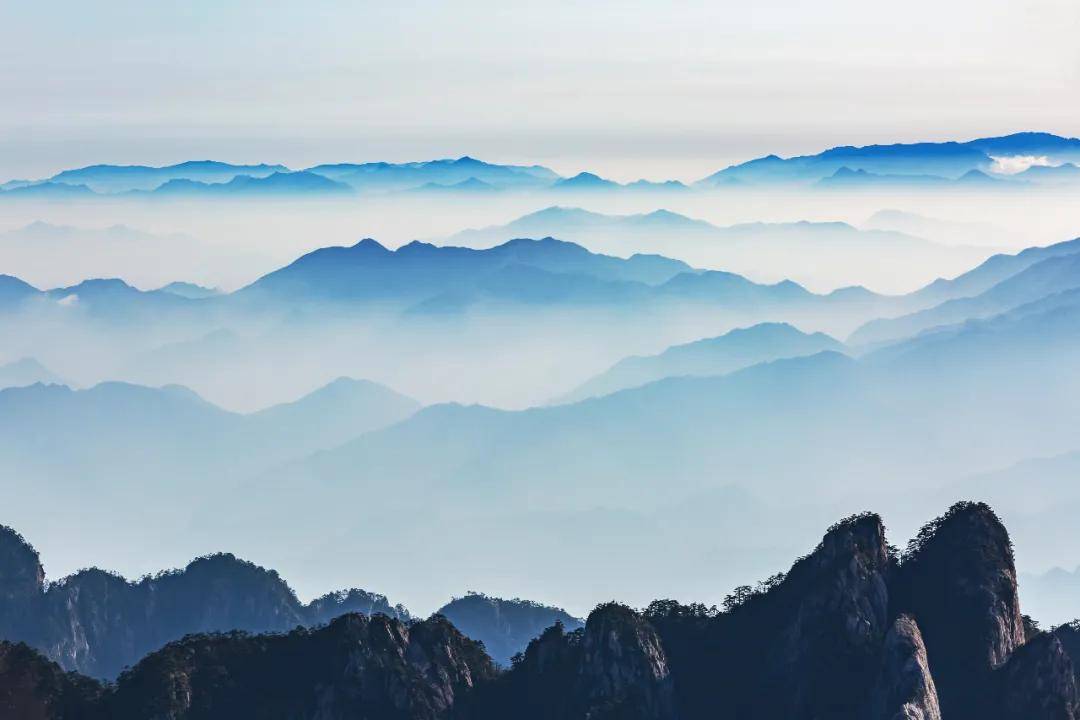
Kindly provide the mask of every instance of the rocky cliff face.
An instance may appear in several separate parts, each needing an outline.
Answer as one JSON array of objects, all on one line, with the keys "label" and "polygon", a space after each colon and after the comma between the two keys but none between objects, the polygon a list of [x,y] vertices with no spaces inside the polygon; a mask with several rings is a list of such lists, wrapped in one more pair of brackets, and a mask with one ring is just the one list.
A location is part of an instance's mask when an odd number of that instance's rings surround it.
[{"label": "rocky cliff face", "polygon": [[445,716],[459,694],[494,676],[494,667],[478,645],[459,634],[446,620],[436,619],[409,626],[394,618],[349,614],[316,631],[298,630],[284,635],[248,636],[241,634],[189,637],[153,654],[121,676],[107,706],[115,718],[225,718],[230,717],[347,719],[351,718],[432,720]]},{"label": "rocky cliff face", "polygon": [[868,690],[876,676],[880,651],[889,623],[888,580],[892,567],[880,518],[870,514],[851,518],[831,528],[813,553],[795,563],[785,576],[776,576],[755,589],[746,588],[729,598],[724,612],[712,612],[665,603],[654,603],[646,614],[658,629],[670,656],[680,711],[684,718],[722,716],[784,719],[855,717],[865,706]]},{"label": "rocky cliff face", "polygon": [[111,686],[67,674],[26,646],[0,643],[0,716],[30,720],[204,720],[245,717],[324,720],[434,720],[447,716],[458,695],[493,677],[496,669],[478,645],[463,636],[441,618],[409,626],[397,619],[349,614],[316,631],[299,629],[287,634],[252,636],[241,633],[190,636],[146,657]]},{"label": "rocky cliff face", "polygon": [[675,718],[671,676],[665,651],[654,628],[637,613],[624,606],[612,603],[598,608],[589,616],[581,639],[575,693],[589,718]]},{"label": "rocky cliff face", "polygon": [[784,712],[790,717],[818,718],[845,714],[859,702],[852,687],[865,687],[871,682],[874,664],[889,625],[887,579],[890,567],[883,525],[878,515],[865,515],[840,523],[828,532],[815,552],[792,568],[783,584],[776,589],[777,594],[792,596],[784,603],[792,610],[786,619],[780,612],[774,621],[783,630],[767,661],[777,685],[786,691]]},{"label": "rocky cliff face", "polygon": [[568,634],[561,625],[553,626],[530,644],[518,662],[496,682],[484,687],[458,711],[458,717],[482,720],[514,717],[518,720],[588,718],[592,720],[669,720],[677,717],[671,675],[665,651],[656,632],[642,616],[626,607],[612,603],[597,608],[589,617],[584,628]]},{"label": "rocky cliff face", "polygon": [[37,553],[20,535],[10,528],[0,526],[0,639],[19,640],[30,640],[37,630],[25,621],[36,615],[36,606],[43,592],[44,572]]},{"label": "rocky cliff face", "polygon": [[963,502],[952,507],[944,516],[924,527],[908,548],[894,586],[894,608],[915,617],[925,642],[932,672],[940,697],[942,714],[949,718],[983,718],[994,709],[986,706],[992,674],[1026,638],[1020,610],[1012,548],[1006,530],[988,505]]},{"label": "rocky cliff face", "polygon": [[[0,717],[116,719],[257,717],[335,720],[339,718],[443,720],[679,720],[731,717],[777,720],[1080,720],[1080,691],[1070,652],[1080,652],[1080,629],[1069,625],[1044,634],[1020,615],[1009,536],[987,506],[962,502],[925,527],[900,559],[887,546],[881,519],[867,513],[831,527],[818,547],[784,574],[731,594],[722,610],[658,600],[642,614],[613,603],[596,608],[583,628],[568,633],[560,623],[543,632],[507,670],[499,672],[479,644],[466,639],[442,616],[411,624],[385,616],[348,615],[321,628],[274,635],[191,635],[147,656],[110,687],[67,674],[23,645],[0,645]],[[128,642],[139,626],[114,629],[117,617],[142,617],[125,604],[124,580],[88,572],[55,597],[79,629],[72,637],[98,637],[77,647]],[[232,592],[216,596],[224,605],[208,611],[206,623],[229,621],[237,607],[251,614],[242,597]],[[33,591],[37,556],[16,553],[22,571],[5,571]],[[78,598],[85,593],[98,599],[88,607]]]},{"label": "rocky cliff face", "polygon": [[132,583],[116,575],[96,569],[85,570],[45,587],[43,569],[36,552],[19,534],[0,526],[0,639],[24,640],[67,669],[98,678],[112,678],[150,652],[190,633],[241,630],[254,632],[285,631],[300,626],[317,626],[347,612],[381,613],[407,619],[404,608],[390,606],[385,597],[360,590],[329,594],[304,606],[277,573],[239,559],[229,553],[198,558],[182,570],[163,573]]},{"label": "rocky cliff face", "polygon": [[930,672],[926,649],[918,625],[910,616],[902,615],[896,619],[886,636],[882,650],[881,670],[870,703],[870,719],[875,720],[942,720],[936,688]]},{"label": "rocky cliff face", "polygon": [[1042,633],[1016,650],[1004,665],[995,672],[995,709],[999,720],[1077,720],[1080,716],[1080,699],[1073,664],[1058,638],[1050,633]]}]

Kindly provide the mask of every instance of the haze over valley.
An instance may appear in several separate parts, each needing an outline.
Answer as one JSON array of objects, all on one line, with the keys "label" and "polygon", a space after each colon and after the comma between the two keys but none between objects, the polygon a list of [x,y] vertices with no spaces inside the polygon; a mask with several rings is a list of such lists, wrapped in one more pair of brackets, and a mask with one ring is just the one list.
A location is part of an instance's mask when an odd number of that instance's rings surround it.
[{"label": "haze over valley", "polygon": [[413,163],[332,163],[296,170],[272,161],[242,166],[198,161],[163,167],[100,165],[4,185],[0,195],[0,329],[6,339],[0,357],[0,458],[12,516],[61,576],[101,562],[131,578],[226,548],[282,572],[304,600],[362,581],[425,613],[467,590],[539,600],[583,616],[609,596],[644,605],[663,587],[671,596],[709,603],[780,568],[833,519],[871,506],[888,513],[891,533],[906,536],[944,504],[971,497],[992,503],[1017,539],[1019,570],[1034,577],[1031,602],[1055,622],[1068,621],[1062,568],[1076,567],[1062,514],[1076,502],[1060,468],[1079,450],[1070,423],[1080,404],[1075,373],[1080,266],[1068,219],[1075,192],[1067,168],[1080,158],[1080,142],[1040,132],[956,143],[843,147],[786,160],[772,155],[681,182],[611,183],[594,174],[564,175],[536,164],[504,165],[467,158]]}]

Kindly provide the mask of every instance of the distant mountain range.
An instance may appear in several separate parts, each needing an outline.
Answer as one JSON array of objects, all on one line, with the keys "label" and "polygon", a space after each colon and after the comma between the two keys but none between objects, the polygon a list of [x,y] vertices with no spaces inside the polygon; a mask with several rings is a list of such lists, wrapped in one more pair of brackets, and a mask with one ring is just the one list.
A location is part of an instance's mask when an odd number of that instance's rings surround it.
[{"label": "distant mountain range", "polygon": [[[1063,452],[1078,447],[1068,421],[1080,406],[1080,387],[1072,372],[1080,357],[1080,294],[1058,294],[992,318],[969,321],[915,337],[853,359],[831,352],[775,361],[709,377],[670,377],[686,374],[676,361],[666,368],[664,354],[650,362],[648,384],[569,404],[511,412],[476,406],[441,405],[424,409],[400,424],[368,434],[314,458],[266,474],[257,484],[271,501],[244,510],[260,520],[299,485],[333,496],[328,513],[354,527],[353,542],[366,547],[381,541],[365,529],[366,522],[332,508],[351,508],[380,487],[394,487],[394,505],[408,508],[417,553],[434,541],[435,518],[418,514],[420,497],[441,516],[472,517],[453,540],[441,539],[442,551],[452,556],[451,541],[463,552],[492,534],[505,533],[508,539],[488,551],[508,560],[547,535],[558,517],[594,507],[635,514],[719,485],[736,484],[781,503],[789,496],[802,507],[812,486],[815,501],[890,492],[890,488],[936,487],[949,479],[1008,465],[1022,458]],[[649,548],[687,533],[700,522],[708,523],[715,546],[739,542],[738,522],[722,527],[684,513],[680,528],[662,531],[651,521],[629,519],[612,525],[614,538],[632,529],[642,555],[659,561]],[[709,343],[700,344],[710,373],[738,360],[720,351],[738,336],[718,341],[716,355],[709,358]],[[828,338],[809,339],[786,333],[808,346],[775,354],[811,352],[814,342],[829,344]],[[233,517],[234,532],[252,521]],[[872,478],[852,488],[851,477]],[[692,345],[671,355],[699,351]],[[1016,412],[1024,412],[1025,423],[1016,424]],[[773,452],[782,437],[784,452]],[[422,456],[408,449],[424,447]]]},{"label": "distant mountain range", "polygon": [[184,178],[171,179],[150,192],[153,196],[182,197],[194,196],[203,197],[255,196],[272,195],[288,196],[297,195],[349,195],[353,192],[350,186],[311,172],[301,171],[297,172],[275,172],[265,176],[255,177],[248,175],[239,175],[224,183],[210,183]]},{"label": "distant mountain range", "polygon": [[0,365],[0,389],[11,387],[20,387],[38,384],[60,384],[64,385],[68,383],[45,367],[39,362],[32,358],[21,358],[21,359]]},{"label": "distant mountain range", "polygon": [[[524,279],[524,268],[539,273],[534,283],[535,292],[550,296],[559,287],[551,288],[545,281],[553,275],[572,276],[601,292],[607,285],[615,294],[632,286],[661,285],[681,273],[695,271],[685,263],[658,256],[635,255],[627,260],[590,253],[576,244],[549,239],[511,241],[487,250],[436,246],[416,241],[392,251],[369,238],[351,247],[324,248],[305,255],[288,266],[266,276],[236,293],[237,298],[253,296],[301,299],[319,299],[338,302],[396,299],[406,302],[429,300],[448,294],[475,291],[480,285],[492,292],[499,292],[498,277],[513,273]],[[516,293],[526,299],[530,294],[519,285]]]},{"label": "distant mountain range", "polygon": [[105,226],[57,224],[38,220],[0,233],[0,265],[7,274],[17,276],[38,287],[73,285],[86,278],[118,277],[139,288],[158,288],[177,281],[211,278],[213,284],[232,280],[227,276],[231,269],[247,274],[255,267],[269,268],[264,248],[255,243],[242,247],[204,241],[196,236],[175,232],[156,232],[123,224],[113,224]]},{"label": "distant mountain range", "polygon": [[[340,553],[385,578],[405,552],[428,560],[428,587],[505,561],[523,580],[581,571],[612,546],[579,547],[583,531],[632,545],[650,571],[670,573],[723,556],[790,497],[803,516],[784,516],[784,529],[734,553],[751,568],[791,548],[807,514],[870,501],[889,488],[904,487],[915,506],[925,489],[1034,458],[1076,451],[1072,421],[1080,402],[1074,369],[1080,357],[1080,276],[1070,243],[994,257],[965,274],[898,298],[853,289],[819,296],[791,282],[763,285],[730,273],[704,272],[660,256],[619,259],[553,240],[518,240],[486,251],[416,244],[392,251],[372,241],[313,252],[238,293],[198,300],[101,281],[46,292],[4,277],[5,328],[36,317],[42,306],[62,342],[51,355],[9,348],[10,357],[33,356],[63,376],[85,364],[82,352],[72,358],[72,338],[102,336],[109,353],[155,353],[147,364],[168,369],[171,357],[197,376],[234,364],[238,372],[211,376],[228,385],[253,379],[277,392],[316,353],[322,366],[343,357],[356,366],[381,353],[385,363],[427,367],[438,384],[499,383],[530,362],[542,367],[543,401],[565,392],[630,355],[647,357],[643,376],[614,377],[613,385],[582,394],[612,393],[552,407],[507,410],[468,403],[425,407],[363,383],[336,383],[298,404],[246,415],[228,412],[179,387],[151,388],[111,382],[81,391],[42,385],[0,391],[0,463],[8,477],[29,478],[8,502],[71,548],[70,529],[104,523],[105,507],[128,518],[103,539],[138,536],[170,548],[207,536],[249,556],[260,528],[276,528],[267,545],[281,550],[284,569],[307,585],[343,562]],[[956,304],[965,309],[924,331],[840,346],[799,315],[851,311],[892,318]],[[570,335],[587,346],[588,370],[556,343]],[[465,318],[432,313],[452,297],[468,300]],[[143,334],[183,324],[170,341],[140,344]],[[365,326],[354,319],[387,302],[395,311]],[[660,548],[695,543],[686,559],[660,558]],[[313,548],[302,540],[340,527],[329,547]],[[629,565],[609,567],[611,583],[641,571]],[[482,340],[482,352],[463,354],[459,337]],[[784,319],[744,335],[728,330]],[[357,327],[376,327],[372,337],[353,338]],[[183,544],[185,558],[206,550]]]},{"label": "distant mountain range", "polygon": [[[455,159],[399,163],[380,162],[323,164],[295,171],[278,164],[238,165],[213,161],[191,161],[163,167],[103,165],[67,170],[40,181],[13,180],[0,185],[0,198],[42,198],[89,197],[136,192],[171,196],[228,197],[301,194],[305,195],[400,192],[489,192],[496,189],[565,192],[681,192],[691,188],[675,180],[654,182],[643,180],[621,184],[586,171],[566,178],[545,167],[493,164],[465,156]],[[939,187],[985,185],[998,179],[1006,187],[1056,185],[1080,182],[1080,140],[1043,133],[1026,132],[969,141],[835,147],[815,155],[786,158],[771,155],[728,167],[693,184],[696,189],[724,188],[767,183],[795,183],[850,187],[896,185]],[[1012,175],[997,173],[997,157],[1032,157],[1040,165]]]},{"label": "distant mountain range", "polygon": [[474,592],[453,600],[435,612],[445,617],[466,636],[483,642],[486,651],[497,664],[509,669],[515,655],[524,651],[530,642],[556,623],[560,623],[566,631],[573,632],[585,626],[583,621],[560,609],[520,599],[505,600]]},{"label": "distant mountain range", "polygon": [[159,291],[191,299],[203,299],[216,296],[221,294],[220,290],[216,288],[210,288],[187,282],[181,281],[173,281],[158,289]]},{"label": "distant mountain range", "polygon": [[938,281],[913,294],[913,298],[940,302],[926,309],[898,317],[877,319],[857,330],[848,340],[854,344],[870,344],[907,338],[934,327],[951,325],[969,320],[994,316],[1009,310],[1080,286],[1080,238],[1040,248],[1030,248],[1015,255],[996,255],[974,269],[951,280]]},{"label": "distant mountain range", "polygon": [[[728,184],[809,183],[845,184],[851,186],[891,183],[939,186],[956,182],[967,184],[987,181],[998,157],[1027,156],[1046,159],[1046,162],[1062,165],[1080,160],[1080,139],[1061,137],[1045,133],[1027,132],[963,142],[922,143],[835,147],[818,154],[785,158],[771,155],[729,167],[703,179],[697,184],[708,187],[721,187]],[[1018,182],[1037,179],[1038,171],[1024,177],[998,178]],[[1050,174],[1064,176],[1071,171],[1066,170]]]},{"label": "distant mountain range", "polygon": [[131,190],[152,190],[172,180],[187,180],[204,183],[226,183],[240,176],[258,178],[289,171],[283,165],[237,165],[213,161],[190,161],[174,165],[162,167],[99,165],[63,171],[49,178],[49,182],[73,185],[83,185],[96,192],[113,193]]},{"label": "distant mountain range", "polygon": [[666,210],[637,215],[605,215],[578,208],[553,206],[521,217],[505,225],[461,231],[444,239],[444,243],[484,248],[514,238],[551,236],[581,244],[594,251],[620,255],[653,251],[685,260],[696,267],[722,269],[768,283],[787,278],[821,290],[863,284],[883,293],[906,293],[939,277],[958,274],[987,258],[994,250],[985,246],[942,244],[894,230],[862,229],[840,222],[750,223],[721,227]]},{"label": "distant mountain range", "polygon": [[788,324],[770,323],[732,331],[720,337],[705,339],[670,348],[655,356],[626,358],[603,373],[591,379],[558,401],[572,402],[645,385],[668,377],[721,375],[753,365],[778,359],[811,355],[826,351],[842,351],[844,345],[822,333],[805,334]]},{"label": "distant mountain range", "polygon": [[857,226],[863,229],[873,229],[893,231],[946,244],[964,244],[986,246],[1005,246],[1012,240],[1006,230],[988,222],[944,220],[907,211],[889,208],[878,211]]},{"label": "distant mountain range", "polygon": [[[442,614],[417,622],[391,614],[346,614],[319,628],[260,635],[235,632],[191,634],[145,656],[109,684],[64,670],[26,644],[0,641],[0,696],[12,717],[76,720],[254,716],[266,718],[404,720],[703,720],[723,716],[785,720],[864,718],[868,720],[1071,720],[1080,714],[1080,631],[1075,624],[1044,630],[1022,611],[1010,535],[996,514],[985,503],[961,502],[922,527],[902,552],[888,543],[882,517],[866,511],[832,524],[812,551],[756,585],[735,588],[721,607],[658,599],[639,611],[613,601],[599,605],[576,630],[557,622],[530,641],[510,667],[497,668],[482,644],[468,638]],[[22,561],[0,604],[0,618],[15,618],[41,595],[41,574],[32,552],[15,544]],[[199,560],[182,573],[144,581],[144,585],[192,585],[187,577],[228,558]],[[229,615],[230,606],[212,606],[208,626]],[[163,591],[161,610],[189,609]],[[229,598],[229,590],[217,585],[212,601]],[[471,602],[485,609],[502,608],[479,597]],[[114,636],[131,638],[133,628],[122,625]],[[67,594],[65,583],[43,593]],[[185,594],[198,607],[209,598]],[[162,621],[152,614],[147,625],[155,629]],[[66,621],[76,608],[70,606],[59,614]]]},{"label": "distant mountain range", "polygon": [[[418,403],[373,382],[341,378],[295,401],[245,415],[221,410],[182,386],[152,388],[117,382],[103,383],[81,391],[62,386],[37,384],[0,390],[0,426],[5,430],[0,445],[9,457],[22,457],[24,462],[40,462],[50,466],[92,466],[95,458],[107,458],[116,472],[121,473],[127,459],[134,471],[140,458],[156,452],[177,462],[177,467],[214,461],[222,452],[248,454],[259,464],[303,456],[318,450],[333,447],[364,432],[398,422],[420,409]],[[35,437],[33,454],[26,452],[28,438]],[[79,429],[93,426],[92,437]]]}]

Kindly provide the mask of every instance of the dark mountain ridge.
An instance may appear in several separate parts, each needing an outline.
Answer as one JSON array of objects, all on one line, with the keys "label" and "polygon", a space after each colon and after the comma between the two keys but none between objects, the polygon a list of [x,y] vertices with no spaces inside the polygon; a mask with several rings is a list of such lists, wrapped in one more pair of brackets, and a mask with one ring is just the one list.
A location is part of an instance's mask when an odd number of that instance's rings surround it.
[{"label": "dark mountain ridge", "polygon": [[0,643],[0,702],[23,718],[218,718],[252,714],[266,718],[485,720],[511,717],[526,720],[695,720],[720,716],[784,720],[953,720],[1075,720],[1080,714],[1076,669],[1069,654],[1078,646],[1073,625],[1042,633],[1020,613],[1012,551],[1007,533],[989,506],[964,501],[924,527],[903,554],[887,544],[881,518],[868,512],[834,524],[811,553],[756,587],[736,588],[720,609],[658,600],[641,613],[613,602],[593,610],[584,627],[570,632],[558,623],[533,640],[507,671],[498,672],[480,645],[466,639],[441,615],[415,624],[381,615],[346,615],[323,627],[273,635],[222,634],[190,635],[146,657],[108,686],[69,674],[20,643]]},{"label": "dark mountain ridge", "polygon": [[356,589],[330,594],[304,605],[277,573],[224,553],[198,558],[181,570],[168,571],[129,582],[118,575],[92,568],[47,584],[37,553],[22,537],[9,528],[0,526],[0,583],[6,588],[0,609],[0,637],[23,641],[37,648],[66,669],[99,678],[111,678],[149,652],[191,633],[236,630],[258,632],[285,631],[296,627],[321,625],[340,614],[355,612],[409,618],[405,608],[391,605],[384,596]]},{"label": "dark mountain ridge", "polygon": [[[325,594],[304,604],[278,574],[224,552],[197,558],[181,569],[165,571],[133,581],[93,567],[48,583],[37,551],[16,531],[0,525],[0,639],[25,642],[68,671],[110,680],[147,654],[190,634],[240,631],[254,633],[285,632],[298,627],[319,627],[345,614],[382,615],[408,622],[412,616],[401,604],[391,605],[385,596],[355,588]],[[473,593],[442,606],[435,615],[444,616],[467,636],[485,645],[496,662],[509,666],[511,658],[555,621],[575,630],[583,623],[560,609],[522,600],[506,600]]]},{"label": "dark mountain ridge", "polygon": [[540,240],[512,240],[486,250],[433,245],[416,241],[392,251],[371,239],[366,239],[353,246],[324,248],[303,256],[287,266],[265,276],[234,294],[236,298],[272,298],[281,300],[347,303],[382,301],[410,304],[456,292],[469,292],[481,287],[491,290],[498,287],[500,279],[509,275],[517,288],[524,267],[539,273],[546,284],[552,275],[571,276],[623,286],[622,290],[664,283],[679,274],[695,271],[684,263],[659,256],[637,255],[626,259],[594,254],[575,244],[544,237]]}]

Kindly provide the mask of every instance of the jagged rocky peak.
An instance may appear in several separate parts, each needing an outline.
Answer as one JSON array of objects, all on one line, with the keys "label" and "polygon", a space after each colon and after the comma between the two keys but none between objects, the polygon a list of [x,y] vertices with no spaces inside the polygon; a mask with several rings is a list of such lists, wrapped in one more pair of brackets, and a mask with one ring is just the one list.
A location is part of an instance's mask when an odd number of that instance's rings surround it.
[{"label": "jagged rocky peak", "polygon": [[948,717],[979,717],[978,713],[991,711],[985,707],[990,673],[1002,664],[1025,640],[1025,630],[1020,610],[1012,546],[1006,530],[994,512],[984,503],[961,502],[953,506],[942,517],[927,524],[911,542],[902,559],[894,592],[896,610],[913,615],[921,630],[928,652],[931,670],[939,691],[943,716]]},{"label": "jagged rocky peak", "polygon": [[776,575],[754,587],[737,588],[725,601],[723,611],[662,601],[650,605],[646,616],[658,630],[669,656],[681,716],[686,717],[750,717],[781,720],[858,717],[877,678],[882,643],[889,626],[888,580],[894,563],[887,545],[881,518],[869,513],[849,518],[830,528],[814,551],[794,564],[788,573]]},{"label": "jagged rocky peak", "polygon": [[870,704],[870,720],[942,720],[936,687],[930,672],[926,648],[916,621],[910,616],[902,615],[895,620],[886,636],[882,650],[881,669]]},{"label": "jagged rocky peak", "polygon": [[120,677],[109,703],[113,716],[121,718],[158,717],[289,717],[337,719],[351,718],[432,720],[445,717],[458,695],[493,677],[496,670],[479,645],[461,635],[441,617],[409,626],[389,617],[348,614],[317,630],[298,629],[285,635],[248,635],[241,633],[190,636],[152,654]]},{"label": "jagged rocky peak", "polygon": [[1080,716],[1080,698],[1073,663],[1058,637],[1051,633],[1042,633],[1017,649],[1003,666],[995,672],[996,704],[997,717],[1003,720],[1077,720]]},{"label": "jagged rocky peak", "polygon": [[109,680],[150,652],[191,633],[241,630],[254,632],[287,631],[299,626],[321,625],[346,612],[383,613],[407,620],[405,608],[391,606],[384,596],[356,589],[332,593],[304,606],[278,573],[223,552],[197,558],[182,569],[166,571],[131,582],[116,574],[92,567],[45,586],[43,572],[36,551],[15,531],[0,526],[0,639],[23,640],[66,669]]},{"label": "jagged rocky peak", "polygon": [[623,605],[609,603],[596,608],[588,618],[582,639],[578,675],[578,692],[588,712],[587,717],[607,717],[670,718],[675,716],[671,677],[667,657],[657,632],[640,614]]},{"label": "jagged rocky peak", "polygon": [[891,563],[883,524],[879,515],[868,513],[849,518],[831,527],[813,553],[794,565],[785,580],[784,585],[796,588],[803,599],[788,635],[792,657],[806,657],[807,642],[821,641],[838,632],[852,647],[876,648],[887,630],[888,602],[887,578]]},{"label": "jagged rocky peak", "polygon": [[96,677],[112,677],[125,665],[135,661],[155,646],[143,639],[149,634],[157,631],[137,588],[118,575],[91,567],[51,585],[41,600],[41,609],[38,619],[42,631],[37,643],[49,657],[60,663],[63,667]]},{"label": "jagged rocky peak", "polygon": [[1072,660],[1075,669],[1078,673],[1078,681],[1080,681],[1080,620],[1075,620],[1057,627],[1052,630],[1053,635],[1058,638],[1066,652]]},{"label": "jagged rocky peak", "polygon": [[570,720],[578,717],[596,720],[667,720],[677,717],[670,666],[659,635],[645,618],[627,607],[612,603],[597,607],[583,627],[568,634],[561,623],[556,623],[531,642],[524,653],[516,657],[512,668],[484,687],[459,710],[459,716],[471,720],[500,720],[505,717],[520,720]]},{"label": "jagged rocky peak", "polygon": [[892,565],[880,516],[868,513],[847,519],[830,528],[815,551],[794,565],[767,603],[769,611],[758,619],[763,636],[773,627],[782,629],[767,659],[764,674],[786,691],[776,698],[790,717],[818,717],[829,709],[857,707],[873,679],[875,661],[888,628],[889,598],[887,580]]},{"label": "jagged rocky peak", "polygon": [[0,639],[27,639],[27,629],[24,625],[25,619],[32,614],[33,607],[40,599],[45,579],[44,570],[36,550],[17,532],[7,526],[0,526]]},{"label": "jagged rocky peak", "polygon": [[40,594],[44,583],[44,570],[36,550],[16,531],[6,526],[0,526],[0,602],[19,596]]}]

